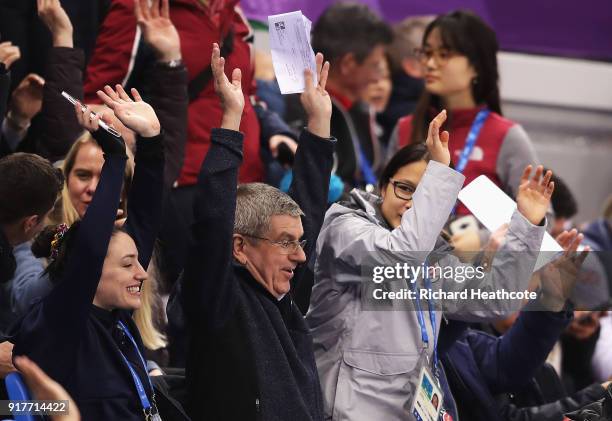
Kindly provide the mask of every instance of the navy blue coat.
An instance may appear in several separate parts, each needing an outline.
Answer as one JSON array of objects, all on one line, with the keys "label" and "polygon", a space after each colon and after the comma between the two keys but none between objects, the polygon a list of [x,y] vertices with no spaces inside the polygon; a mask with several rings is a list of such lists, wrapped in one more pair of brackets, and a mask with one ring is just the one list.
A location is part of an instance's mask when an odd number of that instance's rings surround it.
[{"label": "navy blue coat", "polygon": [[[168,307],[169,319],[179,320],[175,312],[184,312],[185,329],[190,340],[187,364],[188,406],[192,419],[202,419],[202,413],[215,420],[323,420],[323,402],[312,346],[312,339],[305,321],[289,294],[278,300],[259,284],[245,268],[234,263],[232,250],[238,171],[242,158],[242,134],[229,130],[213,129],[212,145],[203,163],[198,182],[198,193],[194,204],[195,222],[193,229],[194,238],[180,283],[182,288],[179,296],[175,296]],[[335,141],[320,138],[304,130],[295,159],[294,178],[290,194],[304,212],[303,223],[307,262],[311,262],[327,204],[328,182],[332,166]],[[306,263],[296,268],[292,283],[300,282],[311,267]]]},{"label": "navy blue coat", "polygon": [[[453,321],[442,332],[442,336],[458,338],[455,342],[446,346],[443,338],[440,343],[441,357],[454,398],[458,406],[460,419],[479,420],[506,419],[502,415],[505,411],[496,399],[496,395],[521,391],[529,385],[530,381],[544,362],[562,332],[571,320],[571,312],[561,312],[557,313],[537,311],[524,311],[519,317],[509,331],[499,338],[477,330],[467,329],[467,324]],[[521,419],[535,419],[529,417]]]},{"label": "navy blue coat", "polygon": [[[62,278],[49,295],[35,304],[16,327],[17,331],[12,340],[15,344],[14,355],[27,355],[69,392],[76,402],[84,420],[143,420],[142,409],[132,377],[119,352],[124,354],[138,374],[150,399],[153,393],[149,385],[146,372],[132,344],[117,327],[118,321],[125,323],[136,341],[141,355],[144,349],[138,330],[126,310],[106,311],[92,304],[97,288],[112,232],[119,203],[127,157],[123,148],[108,151],[103,140],[104,132],[99,130],[93,134],[105,153],[105,161],[95,194],[77,232],[71,258],[67,262]],[[139,254],[138,258],[141,265],[147,268],[153,249],[154,242],[161,219],[161,209],[164,161],[160,136],[146,140],[138,139],[135,174],[128,202],[128,218],[125,228],[135,241]]]},{"label": "navy blue coat", "polygon": [[480,331],[467,329],[467,324],[452,322],[442,334],[448,341],[441,340],[442,360],[452,392],[458,407],[460,419],[467,419],[471,421],[486,420],[563,420],[563,413],[577,408],[600,397],[605,390],[598,385],[594,385],[573,396],[551,402],[538,402],[530,407],[519,408],[508,399],[508,394],[519,393],[532,395],[537,394],[538,382],[533,378],[542,373],[544,362],[561,334],[572,318],[571,312],[563,312],[523,311],[510,330],[499,338]]}]

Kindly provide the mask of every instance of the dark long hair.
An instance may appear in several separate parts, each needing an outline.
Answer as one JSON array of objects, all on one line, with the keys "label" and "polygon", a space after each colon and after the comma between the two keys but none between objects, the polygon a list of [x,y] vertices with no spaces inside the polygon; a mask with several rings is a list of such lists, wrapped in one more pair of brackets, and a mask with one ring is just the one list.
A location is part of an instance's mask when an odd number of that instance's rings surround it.
[{"label": "dark long hair", "polygon": [[[497,62],[498,43],[495,33],[480,17],[469,11],[458,10],[439,16],[427,26],[423,38],[423,45],[432,30],[438,27],[444,47],[466,56],[469,62],[475,70],[477,75],[472,84],[472,94],[476,104],[485,104],[488,109],[502,115],[498,82],[499,78]],[[414,115],[411,143],[424,142],[430,118],[429,112],[431,108],[438,110],[442,108],[441,98],[428,92],[424,91],[419,100]],[[449,109],[449,118],[452,119],[452,114]]]},{"label": "dark long hair", "polygon": [[[55,238],[58,227],[54,225],[48,226],[34,239],[31,249],[35,257],[42,258],[50,258],[49,264],[45,270],[52,284],[56,284],[60,282],[70,259],[74,252],[75,241],[81,225],[81,220],[76,220],[66,231],[56,245],[55,256],[52,257],[53,248],[52,243]],[[130,234],[123,228],[114,227],[112,233],[111,237],[120,232]]]},{"label": "dark long hair", "polygon": [[430,157],[426,145],[423,143],[415,143],[405,146],[396,152],[386,165],[382,172],[379,182],[379,190],[382,192],[386,187],[390,180],[399,170],[401,168],[409,164],[420,161],[429,161]]}]

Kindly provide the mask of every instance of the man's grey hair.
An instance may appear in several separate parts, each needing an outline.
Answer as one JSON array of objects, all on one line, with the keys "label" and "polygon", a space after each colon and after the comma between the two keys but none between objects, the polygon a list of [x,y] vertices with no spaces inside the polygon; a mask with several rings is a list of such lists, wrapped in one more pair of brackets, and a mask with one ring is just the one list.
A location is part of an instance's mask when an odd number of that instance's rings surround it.
[{"label": "man's grey hair", "polygon": [[300,207],[291,197],[272,186],[262,183],[248,183],[238,185],[234,229],[234,233],[250,236],[262,237],[268,232],[270,224],[270,220],[272,216],[277,215],[302,216],[304,214]]}]

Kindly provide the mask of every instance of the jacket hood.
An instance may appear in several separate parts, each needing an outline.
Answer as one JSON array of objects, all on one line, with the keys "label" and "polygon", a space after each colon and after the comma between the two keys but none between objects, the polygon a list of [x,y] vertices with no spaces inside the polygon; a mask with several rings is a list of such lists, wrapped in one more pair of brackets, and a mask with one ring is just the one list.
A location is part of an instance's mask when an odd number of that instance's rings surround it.
[{"label": "jacket hood", "polygon": [[329,210],[325,219],[330,221],[336,217],[348,214],[354,214],[363,217],[380,226],[390,229],[391,228],[384,218],[381,212],[380,207],[383,199],[379,196],[356,188],[351,190],[347,199],[341,202],[334,204]]}]

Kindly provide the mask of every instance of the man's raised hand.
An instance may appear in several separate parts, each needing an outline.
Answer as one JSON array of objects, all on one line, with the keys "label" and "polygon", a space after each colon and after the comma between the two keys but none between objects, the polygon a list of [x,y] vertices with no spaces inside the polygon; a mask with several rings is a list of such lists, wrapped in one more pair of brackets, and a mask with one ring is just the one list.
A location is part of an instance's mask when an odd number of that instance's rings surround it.
[{"label": "man's raised hand", "polygon": [[158,59],[163,62],[168,62],[181,59],[180,41],[178,33],[170,19],[169,10],[169,0],[158,0],[154,0],[150,3],[146,0],[134,0],[134,10],[138,25],[143,33],[144,41],[154,49]]},{"label": "man's raised hand", "polygon": [[543,166],[538,166],[533,177],[530,178],[532,166],[528,165],[525,169],[521,179],[517,195],[517,203],[518,209],[533,225],[538,225],[545,216],[550,204],[552,194],[554,190],[554,182],[550,181],[553,173],[549,170],[542,178],[543,172]]},{"label": "man's raised hand", "polygon": [[316,62],[316,69],[318,77],[318,84],[314,84],[312,72],[308,69],[304,70],[305,85],[305,89],[300,98],[302,104],[308,117],[308,130],[319,137],[330,138],[330,123],[332,111],[332,105],[330,96],[326,90],[326,84],[328,77],[330,65],[329,62],[324,62],[324,55],[318,52],[315,58]]},{"label": "man's raised hand", "polygon": [[132,88],[131,92],[134,99],[130,98],[121,85],[116,85],[116,90],[113,90],[110,86],[106,85],[103,91],[97,91],[97,95],[108,107],[112,109],[116,117],[128,128],[136,132],[142,137],[147,138],[157,136],[161,130],[159,121],[153,109],[150,105],[143,101],[140,95],[136,89]]},{"label": "man's raised hand", "polygon": [[211,65],[215,90],[220,100],[223,111],[223,115],[221,127],[227,129],[239,131],[240,122],[245,103],[244,96],[241,85],[241,71],[238,67],[234,69],[231,76],[231,83],[225,73],[225,59],[220,56],[220,49],[218,44],[214,42],[211,60]]}]

